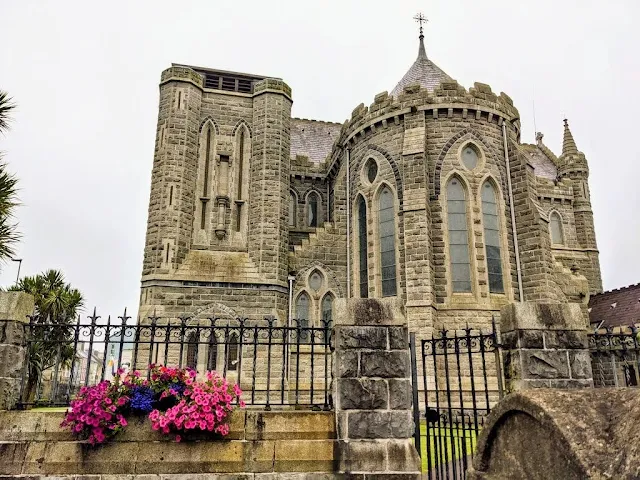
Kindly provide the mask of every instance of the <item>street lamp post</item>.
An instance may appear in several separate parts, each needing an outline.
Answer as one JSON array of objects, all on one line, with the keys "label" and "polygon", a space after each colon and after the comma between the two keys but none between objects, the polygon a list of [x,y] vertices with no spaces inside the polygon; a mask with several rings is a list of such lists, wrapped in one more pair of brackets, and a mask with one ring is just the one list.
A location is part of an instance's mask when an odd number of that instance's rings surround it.
[{"label": "street lamp post", "polygon": [[20,271],[22,260],[23,259],[19,259],[14,258],[10,259],[15,262],[18,262],[18,268],[16,280],[16,285],[18,284],[20,276]]}]

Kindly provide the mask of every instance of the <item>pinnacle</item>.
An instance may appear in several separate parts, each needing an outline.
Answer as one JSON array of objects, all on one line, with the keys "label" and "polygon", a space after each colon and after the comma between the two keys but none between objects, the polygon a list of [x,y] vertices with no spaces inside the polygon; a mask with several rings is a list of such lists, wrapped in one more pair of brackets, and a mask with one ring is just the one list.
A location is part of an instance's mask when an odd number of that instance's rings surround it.
[{"label": "pinnacle", "polygon": [[569,128],[568,121],[567,119],[564,119],[564,130],[563,143],[562,154],[563,156],[568,155],[576,155],[579,153],[575,142],[571,132]]}]

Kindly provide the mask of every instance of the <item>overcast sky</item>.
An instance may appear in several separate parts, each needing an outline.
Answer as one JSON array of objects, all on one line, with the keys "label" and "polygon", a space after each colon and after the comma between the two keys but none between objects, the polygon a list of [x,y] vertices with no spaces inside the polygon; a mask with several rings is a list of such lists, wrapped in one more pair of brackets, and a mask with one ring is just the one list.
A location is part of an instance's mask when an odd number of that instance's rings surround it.
[{"label": "overcast sky", "polygon": [[[478,80],[510,95],[521,112],[524,142],[534,143],[534,99],[537,130],[544,132],[544,141],[557,155],[561,152],[562,118],[567,116],[579,150],[586,154],[591,170],[590,186],[605,290],[640,281],[640,229],[638,191],[640,176],[639,122],[640,48],[640,0],[528,0],[334,1],[143,1],[109,2],[0,0],[0,89],[8,91],[18,105],[11,130],[0,142],[11,170],[19,176],[22,206],[17,215],[24,238],[18,249],[24,276],[52,268],[62,269],[68,280],[85,294],[88,306],[97,305],[99,313],[119,314],[125,306],[137,312],[158,104],[158,84],[161,72],[173,62],[281,77],[293,88],[293,116],[343,122],[359,103],[372,104],[374,95],[393,88],[417,56],[417,25],[411,18],[420,10],[430,19],[424,34],[429,57],[466,88]],[[7,264],[0,273],[0,286],[14,282],[17,264]]]}]

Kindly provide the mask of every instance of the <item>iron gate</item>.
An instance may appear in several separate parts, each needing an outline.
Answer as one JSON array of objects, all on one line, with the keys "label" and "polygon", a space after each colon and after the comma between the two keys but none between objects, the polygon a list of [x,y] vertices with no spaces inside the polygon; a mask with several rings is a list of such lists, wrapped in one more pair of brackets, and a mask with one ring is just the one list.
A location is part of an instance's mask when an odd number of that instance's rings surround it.
[{"label": "iron gate", "polygon": [[464,479],[477,443],[477,437],[484,424],[485,418],[493,406],[503,396],[503,386],[499,343],[494,323],[490,332],[475,331],[470,328],[452,333],[444,329],[429,338],[420,340],[416,347],[415,334],[411,333],[411,344],[415,433],[414,438],[416,447],[422,459],[422,469],[428,479]]}]

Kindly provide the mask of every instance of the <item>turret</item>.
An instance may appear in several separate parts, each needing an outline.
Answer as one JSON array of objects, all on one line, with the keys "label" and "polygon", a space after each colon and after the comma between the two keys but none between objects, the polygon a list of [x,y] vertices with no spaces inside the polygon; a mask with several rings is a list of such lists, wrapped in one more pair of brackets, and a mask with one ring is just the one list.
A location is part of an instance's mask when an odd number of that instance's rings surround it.
[{"label": "turret", "polygon": [[558,158],[558,175],[560,179],[565,178],[572,180],[574,197],[573,205],[576,231],[576,237],[580,246],[588,256],[589,261],[582,265],[581,271],[589,281],[590,293],[597,293],[602,291],[602,284],[599,261],[599,256],[597,248],[588,182],[589,172],[588,163],[584,154],[579,151],[568,124],[568,120],[564,119],[564,126],[562,155]]},{"label": "turret", "polygon": [[201,104],[203,78],[191,69],[183,67],[173,66],[162,73],[160,88],[159,110],[155,151],[153,167],[143,271],[143,275],[155,273],[168,273],[176,268],[186,255],[190,245],[193,221],[194,186],[198,140],[197,136]]}]

